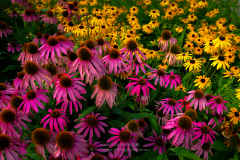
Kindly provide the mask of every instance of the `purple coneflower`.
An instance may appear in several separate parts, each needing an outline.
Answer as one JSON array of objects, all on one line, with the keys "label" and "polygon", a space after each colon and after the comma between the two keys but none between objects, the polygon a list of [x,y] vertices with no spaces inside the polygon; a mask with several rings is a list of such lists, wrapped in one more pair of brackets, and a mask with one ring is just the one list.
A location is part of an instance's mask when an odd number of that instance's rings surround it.
[{"label": "purple coneflower", "polygon": [[0,123],[1,133],[18,138],[20,138],[20,134],[17,132],[21,132],[23,127],[27,129],[27,125],[23,122],[26,121],[30,122],[32,120],[28,119],[27,115],[20,111],[17,111],[11,108],[5,108],[1,110],[0,115]]},{"label": "purple coneflower", "polygon": [[0,109],[6,107],[10,99],[10,95],[12,95],[16,93],[16,90],[9,85],[5,83],[0,82]]},{"label": "purple coneflower", "polygon": [[23,100],[21,104],[18,109],[21,110],[23,110],[23,112],[28,113],[31,111],[37,112],[39,111],[38,107],[41,107],[39,108],[43,109],[45,108],[43,104],[42,103],[42,102],[47,103],[48,103],[49,99],[44,93],[46,93],[49,91],[42,89],[39,89],[35,90],[31,90],[27,91],[25,95],[23,96]]},{"label": "purple coneflower", "polygon": [[36,63],[40,63],[41,62],[39,49],[37,44],[34,42],[27,42],[29,43],[25,43],[23,48],[23,52],[21,52],[18,58],[19,61],[24,64],[27,61],[31,61]]},{"label": "purple coneflower", "polygon": [[[60,74],[56,81],[55,88],[53,96],[56,99],[57,103],[58,104],[63,102],[63,106],[67,105],[65,104],[70,104],[70,112],[72,115],[72,105],[74,106],[76,111],[78,112],[78,107],[82,108],[82,104],[78,101],[81,100],[86,100],[81,95],[86,93],[86,90],[82,87],[86,85],[85,84],[81,82],[79,78],[73,78],[73,76],[68,74]],[[66,111],[65,108],[64,111]]]},{"label": "purple coneflower", "polygon": [[146,71],[145,67],[149,69],[153,69],[146,63],[144,63],[141,59],[140,61],[142,62],[139,62],[135,57],[132,62],[128,62],[130,63],[126,69],[128,71],[129,71],[130,74],[133,74],[138,75],[140,71],[140,70],[144,73],[146,73]]},{"label": "purple coneflower", "polygon": [[172,37],[171,32],[168,30],[164,30],[162,33],[161,37],[159,41],[159,45],[160,51],[167,51],[168,48],[177,43],[177,40],[176,39]]},{"label": "purple coneflower", "polygon": [[111,143],[109,147],[110,148],[115,147],[113,146],[117,145],[116,154],[119,154],[117,155],[122,156],[124,153],[127,148],[128,156],[131,157],[131,151],[130,147],[132,147],[133,150],[137,152],[138,151],[137,146],[136,140],[135,139],[132,135],[127,129],[123,128],[120,130],[116,128],[111,128],[109,131],[109,133],[114,135],[114,136],[108,139],[107,142],[107,143]]},{"label": "purple coneflower", "polygon": [[89,152],[88,155],[99,153],[105,153],[109,151],[110,150],[102,147],[106,147],[107,145],[106,144],[102,144],[99,142],[95,141],[93,144],[93,142],[89,142],[88,144],[88,148],[87,146]]},{"label": "purple coneflower", "polygon": [[85,76],[85,82],[92,84],[90,83],[92,83],[94,79],[102,77],[105,73],[105,68],[102,62],[97,56],[93,54],[91,50],[86,47],[82,47],[77,50],[77,55],[78,57],[74,62],[72,66],[71,71],[76,71],[77,69],[80,73],[80,77],[83,81]]},{"label": "purple coneflower", "polygon": [[143,139],[146,141],[149,141],[149,143],[142,146],[145,147],[153,147],[154,152],[155,151],[158,151],[158,154],[161,154],[166,151],[166,146],[165,146],[167,141],[167,137],[164,135],[157,135],[157,134],[154,130],[153,132],[153,136],[151,136]]},{"label": "purple coneflower", "polygon": [[156,88],[147,80],[149,79],[145,79],[141,77],[138,78],[127,78],[133,81],[128,84],[127,84],[126,88],[127,88],[129,92],[130,90],[130,95],[132,96],[136,95],[139,99],[139,97],[143,97],[143,99],[141,99],[144,104],[147,104],[149,100],[150,91],[149,88],[154,89],[152,90],[156,90]]},{"label": "purple coneflower", "polygon": [[17,73],[17,77],[13,80],[13,84],[14,88],[17,88],[15,89],[19,90],[23,89],[23,84],[22,86],[23,80],[23,78],[25,74],[22,70],[21,72],[19,72]]},{"label": "purple coneflower", "polygon": [[96,43],[97,41],[96,49],[98,53],[99,56],[102,56],[102,53],[106,52],[108,48],[110,48],[111,47],[109,43],[110,42],[108,42],[102,38],[101,38],[97,39]]},{"label": "purple coneflower", "polygon": [[102,58],[104,64],[106,68],[107,72],[108,73],[110,74],[114,72],[114,74],[118,74],[122,72],[122,71],[126,69],[127,66],[123,61],[122,57],[120,53],[117,49],[113,48],[114,49],[109,49],[106,56]]},{"label": "purple coneflower", "polygon": [[172,139],[172,144],[176,146],[183,146],[188,149],[189,149],[190,145],[192,142],[193,129],[192,120],[189,116],[183,114],[179,114],[178,116],[174,118],[169,120],[163,128],[166,129],[173,129],[170,134],[169,134],[167,138],[170,139]]},{"label": "purple coneflower", "polygon": [[65,112],[61,109],[53,109],[55,110],[49,109],[48,112],[50,113],[43,117],[43,119],[41,121],[42,124],[45,129],[48,124],[50,126],[50,130],[52,131],[56,130],[55,131],[59,132],[60,130],[64,130],[64,127],[67,126],[67,119],[68,121],[66,114],[65,116]]},{"label": "purple coneflower", "polygon": [[154,69],[151,71],[151,75],[148,76],[148,78],[152,80],[153,79],[155,79],[154,84],[156,86],[157,86],[158,82],[161,87],[165,86],[166,80],[166,75],[167,75],[165,71],[162,69]]},{"label": "purple coneflower", "polygon": [[22,15],[24,21],[27,22],[31,22],[39,20],[38,19],[38,17],[35,11],[36,10],[30,9],[26,9]]},{"label": "purple coneflower", "polygon": [[170,65],[176,65],[174,64],[178,63],[177,58],[177,53],[178,55],[181,51],[179,46],[175,45],[172,45],[174,46],[171,46],[169,50],[166,54],[165,58],[165,62],[166,62]]},{"label": "purple coneflower", "polygon": [[128,41],[125,48],[123,48],[119,51],[123,54],[123,58],[127,59],[125,60],[129,59],[130,64],[132,62],[134,58],[132,57],[136,56],[135,57],[139,63],[143,62],[141,60],[141,58],[146,59],[145,55],[142,53],[138,47],[137,42],[134,40],[131,39],[129,40]]},{"label": "purple coneflower", "polygon": [[53,155],[56,158],[61,156],[63,159],[75,160],[77,156],[83,156],[87,154],[88,152],[87,148],[87,144],[85,140],[79,135],[73,132],[67,131],[62,131],[58,133],[56,137],[56,143],[55,150],[56,150]]},{"label": "purple coneflower", "polygon": [[46,159],[45,148],[46,148],[51,155],[54,151],[54,139],[53,137],[49,131],[50,130],[48,130],[44,128],[37,128],[32,131],[32,135],[31,137],[32,141],[35,146],[36,152],[39,154],[46,160],[47,158]]},{"label": "purple coneflower", "polygon": [[78,130],[77,133],[83,133],[84,138],[85,137],[89,134],[89,141],[92,142],[93,134],[94,132],[99,139],[102,131],[103,134],[105,131],[104,127],[105,127],[109,126],[104,122],[102,121],[107,119],[107,117],[103,116],[102,116],[98,113],[94,114],[93,112],[87,115],[83,118],[81,118],[80,122],[74,127],[79,129]]},{"label": "purple coneflower", "polygon": [[65,36],[61,35],[55,36],[57,35],[51,35],[53,36],[49,36],[47,40],[39,49],[41,53],[41,56],[42,58],[47,60],[50,59],[54,62],[58,62],[57,61],[58,58],[62,58],[62,54],[67,54],[67,50],[72,49],[73,45],[71,41],[67,40],[67,38]]},{"label": "purple coneflower", "polygon": [[22,143],[24,142],[20,142],[20,140],[7,135],[1,133],[0,136],[0,156],[1,160],[17,160],[21,159],[22,156],[27,153],[25,149],[25,144]]},{"label": "purple coneflower", "polygon": [[159,107],[158,109],[163,111],[163,114],[168,115],[172,116],[170,117],[173,118],[174,114],[178,114],[176,113],[182,112],[182,108],[183,108],[179,102],[174,99],[170,98],[165,98],[167,99],[162,99],[161,101],[157,102],[157,106]]},{"label": "purple coneflower", "polygon": [[215,139],[216,132],[212,129],[215,128],[216,124],[214,120],[215,119],[211,119],[208,123],[207,125],[206,122],[195,122],[194,125],[193,131],[194,130],[193,140],[200,139],[201,137],[201,144],[203,145],[205,143],[209,143],[213,144],[213,140]]},{"label": "purple coneflower", "polygon": [[17,110],[20,105],[21,104],[23,100],[22,96],[16,95],[12,95],[9,101],[8,106],[10,108],[11,108],[15,110]]},{"label": "purple coneflower", "polygon": [[46,23],[51,24],[56,24],[57,23],[57,19],[54,17],[54,13],[50,10],[46,12],[46,14],[41,15],[41,20]]},{"label": "purple coneflower", "polygon": [[8,35],[12,33],[12,31],[5,22],[1,21],[0,22],[0,38],[4,37],[3,36],[7,37]]},{"label": "purple coneflower", "polygon": [[96,44],[95,41],[91,40],[87,40],[84,44],[84,46],[90,50],[94,56],[101,57],[101,55],[99,55],[99,53],[96,48]]},{"label": "purple coneflower", "polygon": [[216,111],[217,114],[222,115],[224,110],[228,111],[227,110],[227,106],[226,108],[225,103],[227,103],[227,101],[226,101],[220,96],[213,96],[215,97],[211,98],[209,103],[207,103],[207,104],[215,114]]},{"label": "purple coneflower", "polygon": [[200,140],[199,142],[195,144],[190,148],[194,151],[196,151],[195,153],[200,157],[202,154],[204,159],[204,160],[208,160],[208,154],[210,153],[212,156],[213,154],[211,150],[211,145],[212,144],[208,143],[201,144]]},{"label": "purple coneflower", "polygon": [[17,44],[13,42],[14,43],[8,43],[8,49],[7,47],[8,52],[15,53],[15,52],[19,52],[21,49],[21,45],[19,44]]},{"label": "purple coneflower", "polygon": [[116,150],[113,152],[109,152],[108,155],[109,160],[127,160],[128,158],[128,157],[123,155],[119,155],[116,151]]},{"label": "purple coneflower", "polygon": [[175,72],[171,71],[170,74],[166,75],[166,82],[165,87],[168,87],[170,85],[171,90],[172,89],[174,85],[175,88],[179,85],[181,84],[181,77],[178,75],[173,73]]},{"label": "purple coneflower", "polygon": [[191,95],[188,95],[187,100],[188,101],[190,101],[192,98],[191,104],[190,102],[190,106],[194,106],[194,110],[195,109],[199,108],[200,111],[204,110],[207,104],[207,101],[205,96],[204,95],[203,91],[199,90],[194,90],[187,92]]},{"label": "purple coneflower", "polygon": [[91,98],[94,98],[96,95],[96,105],[97,107],[101,107],[104,103],[106,101],[109,107],[112,108],[112,107],[115,103],[115,98],[117,94],[117,84],[115,84],[109,76],[104,76],[99,79],[97,84],[95,85],[95,89],[92,95],[91,94]]},{"label": "purple coneflower", "polygon": [[33,89],[37,89],[38,86],[37,86],[35,82],[37,82],[40,87],[42,88],[43,86],[43,82],[49,82],[49,75],[47,71],[42,68],[36,63],[32,61],[26,61],[23,65],[24,77],[23,75],[22,83],[22,87],[24,88],[28,88],[30,85]]},{"label": "purple coneflower", "polygon": [[143,134],[141,130],[140,129],[140,128],[139,124],[137,120],[131,120],[123,127],[125,128],[129,131],[136,140],[141,137],[143,137]]}]

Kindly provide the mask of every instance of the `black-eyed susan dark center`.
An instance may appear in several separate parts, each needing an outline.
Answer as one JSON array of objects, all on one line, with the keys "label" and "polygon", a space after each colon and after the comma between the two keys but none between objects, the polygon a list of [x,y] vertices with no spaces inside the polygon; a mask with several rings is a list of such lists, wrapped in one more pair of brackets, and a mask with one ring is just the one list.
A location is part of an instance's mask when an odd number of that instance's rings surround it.
[{"label": "black-eyed susan dark center", "polygon": [[192,128],[192,120],[189,116],[185,115],[183,116],[178,119],[178,123],[179,127],[185,130],[188,130]]},{"label": "black-eyed susan dark center", "polygon": [[112,88],[113,84],[112,79],[108,76],[104,76],[98,80],[98,85],[101,89],[106,90],[110,90]]},{"label": "black-eyed susan dark center", "polygon": [[32,137],[31,137],[34,144],[41,145],[43,146],[47,144],[48,142],[49,144],[50,138],[50,133],[47,129],[43,128],[39,128],[35,129],[32,133]]},{"label": "black-eyed susan dark center", "polygon": [[219,55],[218,60],[223,61],[225,60],[225,57],[224,56],[220,56]]},{"label": "black-eyed susan dark center", "polygon": [[67,131],[63,131],[59,133],[56,138],[57,145],[62,149],[67,150],[72,149],[72,148],[74,145],[74,138],[72,134],[69,132]]}]

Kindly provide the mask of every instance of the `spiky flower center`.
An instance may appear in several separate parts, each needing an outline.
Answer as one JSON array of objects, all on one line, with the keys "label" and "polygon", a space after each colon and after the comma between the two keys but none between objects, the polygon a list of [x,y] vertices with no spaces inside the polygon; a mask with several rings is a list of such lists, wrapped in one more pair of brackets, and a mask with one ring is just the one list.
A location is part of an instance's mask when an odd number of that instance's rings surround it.
[{"label": "spiky flower center", "polygon": [[0,83],[0,91],[3,91],[7,89],[7,87],[5,83]]},{"label": "spiky flower center", "polygon": [[56,118],[58,118],[61,114],[61,112],[59,110],[55,109],[51,112],[51,117]]},{"label": "spiky flower center", "polygon": [[98,121],[95,115],[91,115],[87,116],[86,120],[85,120],[87,124],[91,127],[96,127],[98,125]]},{"label": "spiky flower center", "polygon": [[128,126],[127,124],[128,129],[132,132],[135,132],[139,130],[139,126],[137,122],[134,120],[130,120],[132,121],[128,122]]},{"label": "spiky flower center", "polygon": [[210,130],[210,127],[208,126],[203,126],[202,125],[201,130],[204,134],[208,134]]},{"label": "spiky flower center", "polygon": [[86,41],[86,44],[87,48],[92,49],[96,48],[95,47],[95,45],[94,41],[90,40]]},{"label": "spiky flower center", "polygon": [[10,147],[11,141],[10,137],[4,134],[0,134],[0,152],[5,150],[6,149]]},{"label": "spiky flower center", "polygon": [[57,145],[62,149],[67,150],[72,149],[74,145],[74,138],[72,134],[70,132],[66,131],[63,131],[59,133],[56,138]]},{"label": "spiky flower center", "polygon": [[117,49],[114,49],[110,50],[109,54],[112,59],[116,59],[120,57],[120,53]]},{"label": "spiky flower center", "polygon": [[39,68],[36,63],[30,61],[25,63],[23,68],[24,68],[25,73],[32,75],[36,74],[39,70]]},{"label": "spiky flower center", "polygon": [[200,90],[196,90],[194,94],[194,96],[196,99],[200,99],[204,97],[204,95],[202,91]]},{"label": "spiky flower center", "polygon": [[31,42],[27,44],[27,49],[28,53],[32,54],[36,54],[38,51],[38,46],[33,42]]},{"label": "spiky flower center", "polygon": [[58,44],[58,40],[56,36],[49,36],[47,40],[48,45],[52,46],[53,47],[57,45]]},{"label": "spiky flower center", "polygon": [[70,61],[75,61],[77,59],[77,55],[73,52],[69,51],[67,55]]},{"label": "spiky flower center", "polygon": [[56,65],[52,63],[49,63],[45,65],[44,68],[53,76],[57,74],[57,66]]},{"label": "spiky flower center", "polygon": [[222,104],[223,102],[224,101],[222,97],[219,96],[215,98],[215,102],[218,104]]},{"label": "spiky flower center", "polygon": [[175,106],[177,102],[175,99],[170,98],[167,103],[171,106]]},{"label": "spiky flower center", "polygon": [[185,115],[181,117],[178,119],[178,124],[181,129],[188,130],[192,128],[192,120],[189,116]]},{"label": "spiky flower center", "polygon": [[194,60],[190,60],[191,65],[192,64],[195,64],[197,62]]},{"label": "spiky flower center", "polygon": [[16,113],[10,109],[3,109],[0,113],[0,118],[2,122],[9,123],[13,123],[15,121],[16,117]]},{"label": "spiky flower center", "polygon": [[197,114],[196,110],[195,110],[191,108],[185,111],[185,115],[189,116],[192,120],[196,120],[197,118]]},{"label": "spiky flower center", "polygon": [[162,32],[162,36],[163,40],[169,40],[171,37],[171,32],[169,30],[165,30]]},{"label": "spiky flower center", "polygon": [[103,42],[105,41],[101,38],[97,40],[97,44],[101,46],[103,46],[105,42]]},{"label": "spiky flower center", "polygon": [[23,99],[21,96],[12,96],[10,100],[10,104],[13,108],[17,109],[20,105],[22,103]]},{"label": "spiky flower center", "polygon": [[23,78],[25,74],[23,71],[22,72],[18,72],[17,74],[17,78],[22,79],[23,79]]},{"label": "spiky flower center", "polygon": [[72,83],[72,79],[70,77],[62,75],[60,78],[60,85],[65,88],[71,87],[73,82]]},{"label": "spiky flower center", "polygon": [[121,131],[119,137],[121,142],[129,142],[131,138],[131,135],[129,131],[123,131],[125,130]]},{"label": "spiky flower center", "polygon": [[78,57],[82,60],[87,61],[91,60],[92,56],[91,52],[88,48],[84,47],[80,47],[82,48],[78,49],[77,53]]},{"label": "spiky flower center", "polygon": [[103,77],[99,79],[98,84],[99,87],[103,90],[110,90],[112,88],[113,84],[112,79],[108,76],[103,76]]},{"label": "spiky flower center", "polygon": [[127,43],[127,49],[131,51],[136,51],[137,49],[137,45],[136,41],[132,40],[129,40]]},{"label": "spiky flower center", "polygon": [[27,92],[27,98],[28,100],[32,100],[33,99],[37,97],[35,96],[37,96],[35,91],[31,90]]},{"label": "spiky flower center", "polygon": [[47,129],[43,128],[39,128],[35,129],[32,133],[32,140],[34,144],[41,145],[43,146],[47,144],[50,140],[50,133]]}]

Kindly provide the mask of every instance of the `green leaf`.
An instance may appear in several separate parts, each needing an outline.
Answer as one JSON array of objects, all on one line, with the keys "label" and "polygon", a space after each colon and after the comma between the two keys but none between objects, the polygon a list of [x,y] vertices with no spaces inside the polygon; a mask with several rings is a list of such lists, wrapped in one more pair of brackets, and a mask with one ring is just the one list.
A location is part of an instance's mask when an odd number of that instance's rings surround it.
[{"label": "green leaf", "polygon": [[218,151],[227,151],[227,149],[223,142],[219,140],[216,140],[212,146],[212,148]]},{"label": "green leaf", "polygon": [[78,119],[80,119],[84,117],[88,114],[94,111],[96,108],[95,106],[91,106],[93,107],[89,107],[85,110],[79,115]]},{"label": "green leaf", "polygon": [[202,159],[197,156],[197,155],[190,151],[185,149],[186,148],[179,147],[174,148],[170,149],[177,154],[176,155],[180,158],[179,159],[185,160],[187,157],[187,159],[196,160],[200,160]]}]

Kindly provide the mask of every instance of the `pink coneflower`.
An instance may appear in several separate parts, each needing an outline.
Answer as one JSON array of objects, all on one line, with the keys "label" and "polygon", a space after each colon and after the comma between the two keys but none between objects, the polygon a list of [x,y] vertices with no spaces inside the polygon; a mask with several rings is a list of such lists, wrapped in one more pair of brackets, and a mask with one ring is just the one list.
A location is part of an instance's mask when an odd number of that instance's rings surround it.
[{"label": "pink coneflower", "polygon": [[227,106],[226,108],[225,103],[227,103],[227,101],[226,101],[220,96],[213,96],[215,97],[211,98],[209,103],[207,103],[207,104],[215,114],[216,111],[217,114],[222,115],[224,110],[228,111],[227,110]]},{"label": "pink coneflower", "polygon": [[97,84],[93,87],[95,87],[95,89],[92,95],[91,94],[91,98],[94,98],[96,95],[96,105],[97,107],[101,107],[104,103],[106,101],[109,107],[112,108],[112,107],[115,103],[115,98],[117,94],[117,86],[112,80],[109,76],[104,76],[99,79]]},{"label": "pink coneflower", "polygon": [[172,37],[171,32],[168,30],[164,30],[162,33],[161,37],[159,41],[159,45],[160,51],[164,52],[165,51],[170,47],[175,44],[176,44],[177,40],[176,39]]},{"label": "pink coneflower", "polygon": [[22,15],[24,21],[27,22],[31,22],[39,20],[38,19],[38,17],[35,11],[36,10],[30,9],[26,9]]},{"label": "pink coneflower", "polygon": [[47,71],[43,69],[36,63],[32,61],[26,61],[24,65],[23,63],[24,77],[23,75],[22,86],[24,88],[28,88],[30,86],[34,89],[38,88],[37,87],[35,82],[35,80],[42,89],[43,85],[43,82],[49,82],[49,75]]},{"label": "pink coneflower", "polygon": [[144,73],[146,73],[146,69],[144,68],[153,69],[146,63],[145,63],[141,60],[140,59],[140,63],[135,57],[132,62],[128,62],[130,63],[128,66],[126,70],[130,72],[130,74],[133,74],[138,75],[140,71],[140,70]]},{"label": "pink coneflower", "polygon": [[67,38],[62,35],[57,35],[59,36],[53,35],[51,36],[49,36],[47,40],[39,49],[41,53],[41,57],[44,59],[48,60],[49,59],[53,61],[53,62],[57,62],[57,59],[62,58],[62,54],[65,54],[66,56],[68,48],[69,49],[72,49],[73,45]]},{"label": "pink coneflower", "polygon": [[141,130],[140,129],[140,128],[139,124],[137,120],[131,120],[123,127],[125,128],[129,131],[136,140],[141,137],[143,137],[143,134]]},{"label": "pink coneflower", "polygon": [[123,155],[119,155],[116,151],[116,149],[113,153],[111,152],[108,153],[108,156],[109,160],[127,160],[128,158],[128,157]]},{"label": "pink coneflower", "polygon": [[2,83],[1,81],[0,86],[0,109],[6,107],[6,106],[8,103],[10,99],[10,95],[16,93],[15,90],[5,83]]},{"label": "pink coneflower", "polygon": [[109,43],[110,42],[108,42],[102,38],[101,38],[97,39],[96,43],[97,41],[96,49],[98,53],[99,56],[103,56],[101,55],[106,52],[108,48],[110,48],[111,47]]},{"label": "pink coneflower", "polygon": [[39,108],[43,109],[45,108],[43,104],[41,103],[45,102],[43,103],[48,103],[49,99],[44,93],[46,93],[49,91],[42,89],[39,89],[35,90],[30,90],[23,96],[23,100],[21,104],[18,109],[21,110],[23,110],[23,112],[28,113],[31,111],[37,112],[39,111],[38,107],[41,107]]},{"label": "pink coneflower", "polygon": [[69,70],[71,69],[72,65],[77,58],[77,54],[75,52],[68,50],[67,53],[66,57],[63,58],[63,62],[66,63]]},{"label": "pink coneflower", "polygon": [[158,111],[157,109],[156,113],[157,114],[155,114],[158,121],[158,123],[159,125],[164,126],[170,118],[170,116],[165,114],[164,114],[162,110],[159,110],[159,107],[157,106]]},{"label": "pink coneflower", "polygon": [[58,133],[56,137],[56,150],[53,155],[56,158],[61,156],[63,159],[75,160],[77,156],[83,156],[87,154],[88,152],[87,148],[87,144],[85,140],[79,135],[69,131],[62,131]]},{"label": "pink coneflower", "polygon": [[102,58],[104,64],[106,68],[107,72],[108,73],[110,74],[114,72],[114,74],[118,74],[122,72],[127,66],[123,61],[122,57],[120,53],[117,49],[113,48],[114,49],[109,49],[106,56]]},{"label": "pink coneflower", "polygon": [[22,96],[14,95],[12,95],[9,101],[8,106],[8,107],[13,109],[16,110],[18,109],[23,100]]},{"label": "pink coneflower", "polygon": [[78,49],[77,50],[77,55],[78,57],[74,62],[72,66],[71,71],[76,71],[77,69],[80,73],[80,78],[83,80],[85,76],[85,80],[86,82],[91,84],[92,83],[94,79],[102,77],[105,73],[105,68],[101,60],[95,55],[91,52],[91,50],[86,47],[82,47]]},{"label": "pink coneflower", "polygon": [[17,44],[13,42],[14,43],[8,43],[8,49],[7,47],[8,52],[15,53],[15,52],[19,52],[21,49],[21,45],[19,44]]},{"label": "pink coneflower", "polygon": [[60,130],[64,130],[64,127],[68,126],[67,125],[67,120],[68,122],[67,116],[66,116],[64,111],[61,109],[53,109],[55,110],[49,109],[48,112],[50,113],[43,117],[43,119],[41,121],[42,124],[45,129],[48,124],[50,126],[50,130],[52,131],[56,130],[55,131],[59,132]]},{"label": "pink coneflower", "polygon": [[75,128],[79,128],[77,132],[78,133],[83,133],[84,138],[85,137],[89,134],[89,141],[92,142],[93,134],[94,132],[99,139],[102,131],[103,134],[105,131],[104,127],[107,127],[108,125],[102,121],[107,119],[107,117],[102,116],[98,113],[93,113],[93,112],[87,115],[83,118],[80,121],[75,127]]},{"label": "pink coneflower", "polygon": [[84,44],[85,47],[89,49],[92,53],[92,54],[96,56],[101,57],[101,55],[99,55],[99,53],[96,48],[96,44],[95,41],[91,40],[87,40]]},{"label": "pink coneflower", "polygon": [[45,147],[47,149],[50,154],[52,154],[54,151],[54,139],[50,132],[47,129],[43,128],[37,128],[33,130],[31,138],[33,143],[35,146],[36,152],[41,155],[44,159],[48,159],[46,157],[45,151]]},{"label": "pink coneflower", "polygon": [[171,46],[169,50],[168,50],[166,54],[165,59],[164,61],[168,63],[170,65],[176,65],[174,64],[178,63],[177,58],[177,53],[178,55],[181,51],[179,46],[175,45]]},{"label": "pink coneflower", "polygon": [[0,38],[4,37],[3,36],[7,37],[8,35],[12,33],[12,31],[5,22],[1,21],[0,22]]},{"label": "pink coneflower", "polygon": [[1,133],[0,136],[0,154],[1,160],[17,160],[21,159],[22,156],[27,153],[25,149],[25,144],[22,143],[24,142],[20,142],[20,140],[7,135]]},{"label": "pink coneflower", "polygon": [[158,109],[163,111],[163,114],[167,115],[171,115],[171,117],[172,119],[174,115],[180,112],[182,112],[182,108],[183,108],[179,102],[174,99],[170,98],[165,98],[167,99],[162,99],[161,101],[157,102],[157,106],[159,107]]},{"label": "pink coneflower", "polygon": [[197,151],[195,153],[200,157],[202,154],[204,159],[204,160],[208,160],[208,154],[210,153],[212,156],[213,154],[211,150],[211,145],[212,144],[208,143],[201,144],[200,140],[199,142],[192,146],[191,148],[193,151]]},{"label": "pink coneflower", "polygon": [[187,110],[191,108],[190,102],[187,100],[187,96],[186,95],[183,99],[179,99],[178,101],[182,107],[183,109],[185,106],[186,111]]},{"label": "pink coneflower", "polygon": [[46,23],[51,24],[56,24],[57,23],[57,19],[54,17],[54,13],[50,10],[45,13],[47,14],[41,15],[41,20]]},{"label": "pink coneflower", "polygon": [[24,121],[28,121],[28,122],[32,121],[22,112],[19,112],[11,108],[5,108],[1,110],[0,115],[0,123],[1,133],[18,138],[20,138],[20,134],[17,132],[21,132],[23,127],[27,129],[28,128]]},{"label": "pink coneflower", "polygon": [[166,75],[166,82],[165,87],[168,87],[170,85],[171,90],[172,89],[174,85],[175,88],[179,85],[181,84],[181,77],[178,75],[173,73],[175,72],[171,71],[170,74]]},{"label": "pink coneflower", "polygon": [[194,130],[193,140],[200,139],[201,137],[201,144],[203,145],[205,143],[209,143],[213,144],[213,140],[215,139],[216,132],[212,129],[215,128],[216,124],[214,120],[215,119],[211,119],[208,123],[207,125],[206,122],[195,122],[194,125],[193,131]]},{"label": "pink coneflower", "polygon": [[130,148],[131,146],[133,150],[137,152],[138,150],[137,148],[137,144],[135,139],[132,135],[127,129],[123,128],[120,130],[116,128],[111,128],[109,131],[109,133],[114,135],[114,136],[108,139],[107,142],[107,143],[111,143],[109,147],[110,148],[115,147],[113,146],[117,145],[116,153],[120,156],[124,155],[125,149],[127,149],[128,155],[130,158],[131,156],[131,150]]},{"label": "pink coneflower", "polygon": [[192,142],[193,129],[192,120],[189,116],[181,114],[174,118],[169,120],[163,128],[166,129],[173,129],[170,134],[169,134],[167,138],[170,140],[171,138],[172,140],[172,144],[176,146],[183,146],[188,149],[189,149],[190,145]]},{"label": "pink coneflower", "polygon": [[94,143],[88,143],[88,148],[87,146],[89,153],[89,155],[93,153],[104,153],[109,151],[109,149],[102,148],[107,146],[108,145],[102,144],[99,142],[95,141]]},{"label": "pink coneflower", "polygon": [[128,41],[125,48],[123,48],[119,51],[123,54],[123,57],[127,60],[128,58],[130,63],[132,62],[134,57],[136,58],[139,63],[141,63],[142,62],[140,56],[144,59],[146,59],[146,56],[142,53],[138,47],[137,42],[134,40],[131,39],[129,40]]},{"label": "pink coneflower", "polygon": [[145,147],[152,147],[154,151],[158,151],[158,154],[161,154],[166,151],[166,146],[165,146],[167,141],[167,137],[164,135],[157,135],[157,134],[154,130],[153,132],[153,136],[151,136],[143,139],[146,141],[149,141],[149,143],[142,146]]},{"label": "pink coneflower", "polygon": [[149,88],[154,89],[152,90],[156,90],[156,88],[147,80],[149,79],[145,79],[141,77],[137,78],[127,78],[133,81],[128,84],[127,84],[126,88],[127,88],[129,92],[130,90],[130,95],[132,96],[136,95],[143,104],[147,104],[149,100],[150,91]]},{"label": "pink coneflower", "polygon": [[[74,106],[76,111],[78,112],[78,107],[82,108],[82,104],[78,101],[81,100],[85,100],[85,98],[81,95],[86,93],[86,90],[82,87],[86,85],[85,84],[81,82],[79,78],[73,78],[73,76],[68,74],[61,74],[57,79],[55,84],[55,88],[53,96],[56,99],[57,103],[58,104],[62,102],[64,102],[64,104],[71,104],[69,107],[70,107],[70,113],[72,114],[72,103]],[[65,112],[65,109],[64,110]]]},{"label": "pink coneflower", "polygon": [[27,42],[29,43],[25,43],[23,48],[23,52],[21,52],[18,58],[19,61],[21,61],[21,63],[25,63],[27,61],[31,61],[36,63],[40,63],[40,54],[39,49],[37,44],[33,42]]},{"label": "pink coneflower", "polygon": [[151,75],[148,76],[148,78],[152,80],[153,79],[155,79],[154,83],[155,87],[159,82],[159,84],[161,87],[165,86],[166,80],[166,75],[167,75],[165,71],[162,69],[154,69],[151,71]]},{"label": "pink coneflower", "polygon": [[203,92],[200,90],[194,90],[187,92],[191,95],[188,95],[187,100],[188,101],[192,100],[190,104],[190,106],[194,106],[194,110],[195,109],[199,108],[200,111],[204,110],[207,104],[207,101],[205,97]]},{"label": "pink coneflower", "polygon": [[22,70],[21,72],[19,72],[17,73],[17,77],[13,80],[13,84],[14,88],[16,88],[18,90],[23,89],[23,85],[22,84],[23,82],[23,78],[25,74]]}]

